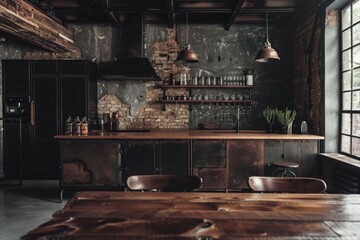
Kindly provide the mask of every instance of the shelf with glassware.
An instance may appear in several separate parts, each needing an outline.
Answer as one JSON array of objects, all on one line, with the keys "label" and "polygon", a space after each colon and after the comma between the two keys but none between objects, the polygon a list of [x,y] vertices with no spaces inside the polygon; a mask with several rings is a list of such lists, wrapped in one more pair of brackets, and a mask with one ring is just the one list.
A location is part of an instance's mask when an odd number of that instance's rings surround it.
[{"label": "shelf with glassware", "polygon": [[[204,102],[213,103],[235,103],[250,104],[256,101],[251,100],[251,89],[254,87],[251,85],[165,85],[161,87],[165,90],[164,91],[163,99],[160,101],[163,103],[200,103]],[[241,89],[248,90],[248,93],[246,95],[236,94],[238,95],[233,94],[229,95],[209,95],[211,96],[198,94],[192,95],[191,89]],[[173,96],[167,95],[167,89],[189,89],[189,95],[177,96]]]}]

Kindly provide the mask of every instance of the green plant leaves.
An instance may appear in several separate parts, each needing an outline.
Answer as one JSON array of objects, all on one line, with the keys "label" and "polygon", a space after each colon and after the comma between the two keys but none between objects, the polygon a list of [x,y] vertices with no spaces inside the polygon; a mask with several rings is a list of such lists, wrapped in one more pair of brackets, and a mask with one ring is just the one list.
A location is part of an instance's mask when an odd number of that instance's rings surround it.
[{"label": "green plant leaves", "polygon": [[285,125],[288,125],[295,120],[296,115],[296,111],[294,110],[290,110],[287,108],[284,110],[280,110],[276,108],[274,108],[266,107],[263,111],[263,115],[267,122],[271,125],[273,125],[276,119],[281,125],[287,126]]}]

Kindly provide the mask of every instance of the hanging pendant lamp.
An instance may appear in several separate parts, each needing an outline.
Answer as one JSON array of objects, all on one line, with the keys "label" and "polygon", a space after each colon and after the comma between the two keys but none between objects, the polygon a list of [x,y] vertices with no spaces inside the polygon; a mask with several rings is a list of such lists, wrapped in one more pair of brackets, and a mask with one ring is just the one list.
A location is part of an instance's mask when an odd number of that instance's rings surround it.
[{"label": "hanging pendant lamp", "polygon": [[255,61],[258,62],[267,62],[275,60],[280,60],[280,59],[277,52],[272,48],[268,38],[268,13],[266,13],[266,40],[264,48],[261,49],[256,56]]},{"label": "hanging pendant lamp", "polygon": [[175,61],[182,61],[186,63],[194,63],[199,62],[197,55],[191,48],[190,44],[188,42],[188,14],[186,11],[186,27],[185,32],[186,40],[185,44],[184,49],[180,51]]}]

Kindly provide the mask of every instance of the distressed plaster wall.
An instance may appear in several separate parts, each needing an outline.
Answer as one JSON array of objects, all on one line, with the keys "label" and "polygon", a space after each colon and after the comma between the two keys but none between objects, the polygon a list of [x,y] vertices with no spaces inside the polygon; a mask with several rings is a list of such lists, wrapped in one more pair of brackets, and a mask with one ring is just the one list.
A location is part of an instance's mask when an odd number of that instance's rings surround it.
[{"label": "distressed plaster wall", "polygon": [[[241,113],[240,120],[241,128],[246,129],[260,129],[264,128],[264,121],[262,117],[262,109],[266,106],[282,108],[288,107],[292,108],[292,60],[291,53],[287,50],[292,48],[292,36],[290,30],[285,27],[279,28],[270,26],[270,40],[282,59],[280,62],[263,64],[254,62],[254,58],[258,50],[264,45],[265,37],[265,26],[244,24],[240,25],[233,25],[229,31],[225,31],[221,25],[202,25],[192,24],[189,28],[189,42],[200,59],[200,63],[188,64],[191,76],[219,76],[243,74],[245,68],[255,68],[254,87],[252,91],[252,99],[257,101],[250,109],[245,107]],[[220,123],[220,127],[225,128],[231,128],[235,127],[235,123],[234,118],[237,112],[237,106],[221,104],[210,104],[192,104],[190,115],[190,128],[197,128],[201,123],[208,122],[215,122]],[[166,37],[166,26],[156,25],[146,25],[145,30],[145,56],[151,58],[153,50],[152,47],[154,42],[161,41]],[[226,90],[218,88],[218,89],[203,90],[193,89],[191,95],[213,96],[234,95],[242,95],[247,96],[247,92],[243,90]],[[183,47],[185,40],[185,25],[177,25],[177,39]]]}]

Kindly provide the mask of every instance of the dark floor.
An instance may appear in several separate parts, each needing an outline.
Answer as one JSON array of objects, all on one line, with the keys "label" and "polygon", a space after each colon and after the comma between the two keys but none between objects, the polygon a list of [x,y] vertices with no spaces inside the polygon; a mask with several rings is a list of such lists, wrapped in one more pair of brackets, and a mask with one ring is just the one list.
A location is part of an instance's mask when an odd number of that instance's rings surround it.
[{"label": "dark floor", "polygon": [[22,186],[4,186],[0,184],[0,240],[14,240],[18,239],[29,231],[35,228],[41,224],[49,220],[54,212],[62,208],[66,203],[71,194],[65,194],[63,203],[60,202],[59,195],[59,182],[53,180],[42,181],[27,180],[22,182]]}]

